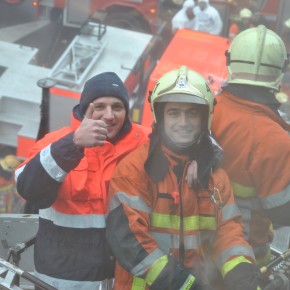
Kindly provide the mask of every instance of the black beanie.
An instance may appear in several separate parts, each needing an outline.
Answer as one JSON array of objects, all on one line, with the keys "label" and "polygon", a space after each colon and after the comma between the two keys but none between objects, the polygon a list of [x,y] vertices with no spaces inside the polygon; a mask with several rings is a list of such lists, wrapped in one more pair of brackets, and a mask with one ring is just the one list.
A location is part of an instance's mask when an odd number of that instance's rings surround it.
[{"label": "black beanie", "polygon": [[81,119],[83,118],[88,107],[91,102],[100,97],[109,96],[115,97],[119,99],[124,103],[127,114],[129,110],[129,99],[127,90],[122,81],[115,72],[105,72],[100,74],[96,75],[87,81],[86,82],[80,98],[80,103],[76,106],[75,106],[73,110],[75,115],[76,115]]}]

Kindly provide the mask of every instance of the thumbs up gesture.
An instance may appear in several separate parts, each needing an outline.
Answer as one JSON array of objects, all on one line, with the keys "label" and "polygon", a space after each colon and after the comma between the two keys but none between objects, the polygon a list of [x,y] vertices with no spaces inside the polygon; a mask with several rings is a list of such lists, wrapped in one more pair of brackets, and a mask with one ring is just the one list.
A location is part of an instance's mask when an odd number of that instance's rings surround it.
[{"label": "thumbs up gesture", "polygon": [[107,137],[108,132],[106,126],[105,122],[101,120],[95,120],[93,119],[94,107],[93,103],[90,103],[83,120],[82,121],[79,127],[74,133],[74,144],[78,147],[82,148],[86,148],[98,146],[103,146]]}]

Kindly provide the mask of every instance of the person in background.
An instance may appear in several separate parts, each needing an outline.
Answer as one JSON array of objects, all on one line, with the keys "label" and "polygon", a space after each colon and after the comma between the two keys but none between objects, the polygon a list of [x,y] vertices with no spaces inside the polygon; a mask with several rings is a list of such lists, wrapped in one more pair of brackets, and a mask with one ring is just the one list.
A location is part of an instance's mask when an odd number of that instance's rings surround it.
[{"label": "person in background", "polygon": [[286,46],[287,51],[290,52],[290,18],[288,19],[284,22],[282,33],[281,36]]},{"label": "person in background", "polygon": [[17,156],[9,154],[4,157],[0,159],[0,213],[23,213],[25,203],[23,199],[18,195],[16,187],[15,180],[14,172],[17,166],[21,163]]},{"label": "person in background", "polygon": [[290,226],[290,138],[288,134],[290,127],[280,116],[278,110],[280,105],[275,95],[279,92],[281,81],[289,61],[284,43],[278,35],[261,24],[259,27],[249,28],[236,36],[226,54],[229,77],[221,95],[217,97],[217,104],[214,112],[212,130],[213,135],[224,150],[223,167],[229,175],[237,203],[243,216],[246,237],[254,250],[257,262],[262,266],[268,263],[270,256],[270,244],[273,238],[272,223],[274,224]]},{"label": "person in background", "polygon": [[[109,192],[109,212],[107,222],[107,238],[117,259],[114,290],[140,289],[163,290],[207,290],[212,289],[208,282],[211,278],[205,271],[205,251],[209,252],[222,274],[227,290],[245,289],[256,290],[258,285],[256,268],[252,248],[244,239],[241,216],[234,202],[234,198],[227,175],[215,162],[214,147],[209,134],[214,102],[214,98],[208,83],[201,75],[184,66],[166,73],[159,79],[150,97],[154,123],[153,131],[148,141],[122,160],[118,165],[111,180]],[[188,171],[193,171],[193,183],[188,183]]]},{"label": "person in background", "polygon": [[120,160],[146,140],[151,129],[132,123],[129,119],[129,102],[127,90],[119,77],[114,72],[104,72],[93,77],[86,82],[80,98],[79,104],[73,108],[71,126],[50,133],[37,142],[31,152],[31,156],[16,169],[18,193],[25,199],[40,208],[39,213],[39,228],[34,249],[34,257],[36,276],[57,289],[111,289],[114,261],[105,238],[107,206],[107,192],[111,177],[116,166]]},{"label": "person in background", "polygon": [[195,6],[193,10],[193,14],[195,15],[195,20],[193,29],[199,31],[201,31],[206,32],[211,34],[220,35],[222,32],[223,27],[223,23],[219,13],[217,9],[210,5],[209,0],[198,0],[198,5]]},{"label": "person in background", "polygon": [[184,29],[182,28],[189,29],[193,29],[194,25],[194,17],[193,8],[195,5],[195,4],[194,0],[186,0],[183,4],[182,8],[175,14],[171,21],[172,31],[173,35],[178,29]]},{"label": "person in background", "polygon": [[229,31],[228,38],[229,36],[229,42],[233,42],[232,41],[236,36],[238,34],[246,29],[253,27],[252,21],[252,17],[253,15],[252,11],[246,8],[243,8],[239,13],[240,20],[239,22],[235,22],[230,26]]},{"label": "person in background", "polygon": [[263,25],[268,28],[270,27],[270,25],[269,21],[263,13],[262,15],[262,12],[257,9],[253,9],[250,11],[253,11],[252,22],[252,23],[254,27],[259,25]]}]

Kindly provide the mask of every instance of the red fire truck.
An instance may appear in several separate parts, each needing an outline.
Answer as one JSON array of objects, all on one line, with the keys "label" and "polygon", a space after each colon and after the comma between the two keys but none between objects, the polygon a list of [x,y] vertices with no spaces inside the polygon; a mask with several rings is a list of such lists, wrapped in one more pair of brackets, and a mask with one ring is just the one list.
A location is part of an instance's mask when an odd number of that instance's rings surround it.
[{"label": "red fire truck", "polygon": [[[155,33],[162,22],[167,21],[169,27],[170,25],[172,16],[180,9],[184,1],[185,0],[116,0],[112,1],[102,0],[34,0],[33,2],[38,16],[44,15],[49,16],[52,21],[62,21],[64,26],[79,27],[89,18],[95,18],[100,19],[108,25],[121,27],[127,29]],[[219,11],[223,19],[229,19],[229,14],[231,5],[228,0],[212,0],[211,4],[215,6]]]},{"label": "red fire truck", "polygon": [[[79,27],[90,17],[101,19],[108,25],[122,27],[122,28],[148,32],[154,32],[158,24],[158,12],[162,1],[150,0],[144,0],[140,1],[134,0],[117,0],[113,1],[101,0],[36,0],[32,2],[35,7],[37,15],[47,14],[52,21],[59,20],[63,21],[63,25],[66,26]],[[162,3],[166,2],[168,4],[175,5],[174,2],[179,0],[167,0],[162,2]]]}]

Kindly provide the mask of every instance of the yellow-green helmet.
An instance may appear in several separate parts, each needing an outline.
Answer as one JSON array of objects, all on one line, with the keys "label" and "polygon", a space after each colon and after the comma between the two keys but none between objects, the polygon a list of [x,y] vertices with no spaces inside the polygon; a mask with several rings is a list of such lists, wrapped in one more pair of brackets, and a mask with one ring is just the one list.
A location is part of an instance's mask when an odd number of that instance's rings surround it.
[{"label": "yellow-green helmet", "polygon": [[204,77],[200,74],[190,69],[186,66],[181,66],[180,68],[168,72],[161,77],[158,82],[155,86],[150,98],[151,106],[155,123],[157,123],[156,110],[155,103],[164,102],[182,102],[199,104],[208,106],[208,130],[210,130],[212,116],[214,103],[214,99],[213,94],[208,83]]},{"label": "yellow-green helmet", "polygon": [[228,79],[228,83],[245,84],[269,88],[278,91],[280,83],[282,79],[288,63],[288,58],[285,45],[280,37],[276,33],[262,25],[259,25],[258,27],[246,29],[237,35],[234,39],[227,53],[227,63],[229,75]]}]

